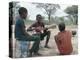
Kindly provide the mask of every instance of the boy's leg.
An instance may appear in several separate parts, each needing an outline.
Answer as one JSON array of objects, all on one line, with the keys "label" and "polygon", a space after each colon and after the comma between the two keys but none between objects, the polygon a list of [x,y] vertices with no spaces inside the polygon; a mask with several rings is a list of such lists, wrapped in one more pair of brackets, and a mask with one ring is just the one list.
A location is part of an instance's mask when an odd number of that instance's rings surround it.
[{"label": "boy's leg", "polygon": [[[25,43],[32,41],[36,41],[37,43],[40,39],[40,36],[38,35],[33,35],[28,37],[24,36],[23,36],[19,38],[17,38],[20,42],[20,46],[21,54],[21,58],[24,52],[23,48],[24,46],[22,45],[24,45],[23,41],[27,42]],[[27,49],[26,52],[28,51]],[[27,46],[26,45],[26,47],[27,47]],[[29,48],[28,47],[28,49],[29,49]],[[33,48],[33,50],[34,50],[34,49]]]},{"label": "boy's leg", "polygon": [[29,46],[28,48],[29,45],[29,42],[27,41],[20,41],[20,45],[21,55],[20,57],[27,57],[28,55]]},{"label": "boy's leg", "polygon": [[31,49],[30,50],[31,55],[34,51],[34,54],[37,54],[39,50],[39,47],[40,41],[35,41]]},{"label": "boy's leg", "polygon": [[35,34],[37,35],[32,35],[32,40],[35,41],[31,49],[30,50],[30,55],[29,56],[31,57],[33,52],[36,53],[38,53],[40,41],[40,35]]},{"label": "boy's leg", "polygon": [[47,31],[46,34],[47,35],[46,40],[45,47],[48,47],[48,44],[50,37],[51,32],[49,31]]},{"label": "boy's leg", "polygon": [[36,41],[40,40],[40,35],[35,35],[37,34],[30,36],[26,38],[25,36],[26,41]]},{"label": "boy's leg", "polygon": [[46,38],[45,47],[48,48],[48,44],[50,37],[51,32],[49,31],[45,31],[45,32],[41,34],[41,40],[43,40],[46,35],[47,37]]}]

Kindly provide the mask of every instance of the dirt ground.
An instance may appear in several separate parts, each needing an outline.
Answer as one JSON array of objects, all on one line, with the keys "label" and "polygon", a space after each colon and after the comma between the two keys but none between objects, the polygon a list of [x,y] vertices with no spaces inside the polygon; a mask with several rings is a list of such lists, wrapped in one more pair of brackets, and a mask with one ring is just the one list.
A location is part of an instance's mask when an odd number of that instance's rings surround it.
[{"label": "dirt ground", "polygon": [[[43,55],[41,56],[55,56],[59,55],[59,51],[58,50],[55,42],[54,37],[59,31],[58,28],[54,28],[56,29],[50,29],[51,33],[51,36],[48,44],[50,48],[48,49],[49,48],[44,48],[45,40],[44,38],[44,40],[40,42],[40,46],[39,53]],[[71,53],[75,55],[76,54],[78,54],[78,37],[77,39],[78,35],[77,34],[73,37],[72,38],[73,52]],[[13,47],[13,52],[14,52],[13,56],[15,57],[19,57],[20,55],[20,50],[18,46],[19,46],[18,40],[17,42],[16,39],[13,38],[13,44],[14,42]],[[76,30],[77,32],[77,26],[68,26],[67,25],[66,30],[71,30],[69,31],[73,30]],[[15,42],[16,42],[16,43],[15,44]],[[34,57],[35,57],[35,56],[34,55]]]}]

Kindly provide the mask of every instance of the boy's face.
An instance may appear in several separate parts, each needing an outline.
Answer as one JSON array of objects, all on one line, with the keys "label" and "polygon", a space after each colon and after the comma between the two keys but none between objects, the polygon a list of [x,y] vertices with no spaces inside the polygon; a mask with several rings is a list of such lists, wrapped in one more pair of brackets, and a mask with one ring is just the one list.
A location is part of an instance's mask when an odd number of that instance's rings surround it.
[{"label": "boy's face", "polygon": [[42,22],[42,17],[37,17],[37,21],[40,22]]},{"label": "boy's face", "polygon": [[24,19],[28,18],[27,17],[27,13],[25,12],[23,12],[22,17]]}]

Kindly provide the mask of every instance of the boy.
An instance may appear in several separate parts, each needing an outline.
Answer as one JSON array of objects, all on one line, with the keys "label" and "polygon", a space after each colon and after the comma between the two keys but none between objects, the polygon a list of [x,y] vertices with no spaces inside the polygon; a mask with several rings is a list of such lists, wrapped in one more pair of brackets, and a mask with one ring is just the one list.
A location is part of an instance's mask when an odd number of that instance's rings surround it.
[{"label": "boy", "polygon": [[32,35],[34,36],[29,35],[26,31],[25,28],[25,24],[24,23],[27,17],[28,13],[27,9],[23,7],[20,7],[18,11],[19,12],[19,16],[21,16],[16,20],[15,29],[15,37],[20,43],[21,56],[22,58],[25,53],[27,57],[28,56],[27,53],[27,52],[29,48],[28,45],[29,47],[29,41],[39,41],[40,39],[40,37],[38,36]]},{"label": "boy", "polygon": [[65,24],[64,23],[60,23],[58,27],[59,27],[59,31],[60,31],[55,37],[55,39],[58,49],[60,53],[60,55],[68,55],[72,53],[73,49],[71,41],[72,33],[66,30],[65,29]]},{"label": "boy", "polygon": [[[46,42],[44,47],[47,48],[49,48],[48,43],[50,38],[50,34],[51,34],[49,30],[46,28],[45,27],[44,23],[42,21],[42,17],[39,13],[36,17],[36,22],[29,27],[28,30],[30,30],[34,28],[35,28],[35,30],[36,34],[40,34],[41,41],[42,39],[43,41],[45,36],[46,38]],[[38,53],[40,41],[38,43],[36,40],[32,47],[30,51],[31,55],[33,51],[35,55],[42,55]],[[35,47],[36,45],[36,49]]]}]

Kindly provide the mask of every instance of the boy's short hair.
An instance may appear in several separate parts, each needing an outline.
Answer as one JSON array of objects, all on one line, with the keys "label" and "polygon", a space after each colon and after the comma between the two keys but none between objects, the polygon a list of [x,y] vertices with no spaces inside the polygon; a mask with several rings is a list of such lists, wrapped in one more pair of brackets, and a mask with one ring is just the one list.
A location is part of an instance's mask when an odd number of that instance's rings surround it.
[{"label": "boy's short hair", "polygon": [[36,17],[41,17],[41,15],[39,14],[37,14]]},{"label": "boy's short hair", "polygon": [[23,7],[20,7],[18,11],[20,15],[24,13],[23,12],[27,13],[27,9]]},{"label": "boy's short hair", "polygon": [[39,14],[37,14],[36,17],[37,19],[37,17],[41,19],[42,19],[42,16]]},{"label": "boy's short hair", "polygon": [[61,23],[58,25],[60,32],[61,30],[61,32],[65,30],[65,23]]}]

